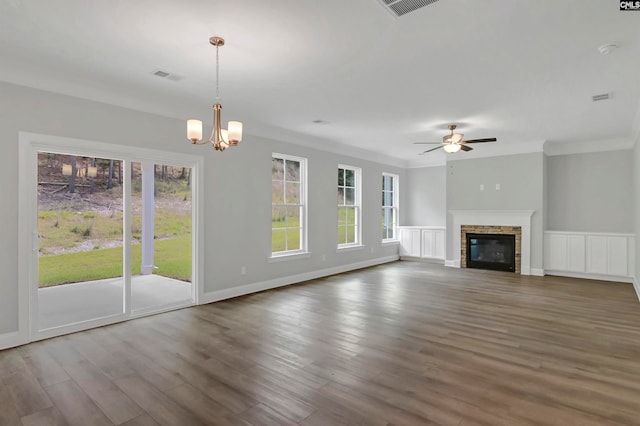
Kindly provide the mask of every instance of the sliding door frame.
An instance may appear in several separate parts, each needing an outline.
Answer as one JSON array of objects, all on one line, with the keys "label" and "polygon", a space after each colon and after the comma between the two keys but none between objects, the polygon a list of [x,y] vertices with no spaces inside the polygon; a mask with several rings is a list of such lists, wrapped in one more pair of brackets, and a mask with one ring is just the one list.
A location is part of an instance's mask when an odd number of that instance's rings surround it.
[{"label": "sliding door frame", "polygon": [[[166,311],[199,304],[204,295],[204,228],[203,224],[204,212],[204,157],[195,155],[149,149],[78,139],[23,132],[19,132],[19,178],[18,182],[19,196],[19,295],[19,339],[24,343],[75,332]],[[124,281],[123,304],[123,313],[68,325],[40,330],[38,323],[38,251],[39,247],[38,234],[37,204],[38,152],[46,152],[91,157],[106,158],[123,161],[123,276]],[[172,166],[192,168],[192,302],[184,305],[174,305],[148,312],[133,315],[131,306],[131,163],[145,161]]]}]

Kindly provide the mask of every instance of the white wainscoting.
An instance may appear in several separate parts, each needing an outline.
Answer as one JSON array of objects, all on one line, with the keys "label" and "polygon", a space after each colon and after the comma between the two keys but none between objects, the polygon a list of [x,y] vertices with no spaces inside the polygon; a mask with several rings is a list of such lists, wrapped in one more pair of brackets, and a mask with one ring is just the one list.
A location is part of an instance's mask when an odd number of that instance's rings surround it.
[{"label": "white wainscoting", "polygon": [[400,238],[400,256],[405,257],[411,257],[444,261],[445,255],[446,227],[434,226],[399,226]]},{"label": "white wainscoting", "polygon": [[544,231],[544,266],[546,274],[627,282],[633,282],[635,267],[634,263],[635,241],[635,234],[604,233],[568,232],[560,231]]}]

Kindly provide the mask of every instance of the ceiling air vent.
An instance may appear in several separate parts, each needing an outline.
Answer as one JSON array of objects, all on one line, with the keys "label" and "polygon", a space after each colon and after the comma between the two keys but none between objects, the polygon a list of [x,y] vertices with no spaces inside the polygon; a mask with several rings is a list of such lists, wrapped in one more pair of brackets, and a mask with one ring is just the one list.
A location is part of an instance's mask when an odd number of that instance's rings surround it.
[{"label": "ceiling air vent", "polygon": [[152,72],[152,74],[161,78],[165,78],[172,81],[178,81],[183,79],[183,77],[175,74],[170,73],[166,71],[159,69],[157,69]]},{"label": "ceiling air vent", "polygon": [[386,9],[394,15],[394,16],[399,17],[416,10],[434,3],[439,0],[378,0],[383,6]]},{"label": "ceiling air vent", "polygon": [[607,93],[603,94],[597,95],[592,96],[592,101],[596,102],[597,101],[607,100],[610,99],[610,95]]}]

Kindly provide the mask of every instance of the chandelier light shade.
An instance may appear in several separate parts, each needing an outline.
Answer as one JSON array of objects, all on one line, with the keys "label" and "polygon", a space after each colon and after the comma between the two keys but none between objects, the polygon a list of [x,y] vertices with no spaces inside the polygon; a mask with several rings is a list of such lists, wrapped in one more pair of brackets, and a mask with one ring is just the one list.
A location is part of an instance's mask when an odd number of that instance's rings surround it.
[{"label": "chandelier light shade", "polygon": [[211,135],[208,140],[203,141],[203,129],[201,120],[191,119],[187,120],[187,138],[194,144],[204,144],[211,143],[215,150],[219,151],[223,151],[230,146],[237,146],[242,139],[242,123],[238,121],[229,121],[227,130],[221,127],[221,115],[222,105],[220,104],[219,87],[219,47],[223,46],[225,42],[223,38],[214,36],[209,39],[210,44],[216,47],[216,101],[213,107],[213,126]]}]

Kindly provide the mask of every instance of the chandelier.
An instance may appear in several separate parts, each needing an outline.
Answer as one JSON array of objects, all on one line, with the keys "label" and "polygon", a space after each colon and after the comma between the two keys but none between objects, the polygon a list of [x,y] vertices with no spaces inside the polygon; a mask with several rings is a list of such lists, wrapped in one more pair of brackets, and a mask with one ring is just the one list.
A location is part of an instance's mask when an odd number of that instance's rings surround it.
[{"label": "chandelier", "polygon": [[201,120],[191,119],[187,120],[187,138],[194,144],[204,144],[211,143],[216,151],[223,151],[230,146],[237,146],[242,138],[242,123],[237,121],[228,121],[228,129],[221,129],[221,108],[219,90],[219,47],[223,46],[225,42],[223,38],[214,36],[209,39],[210,44],[216,47],[216,101],[213,107],[213,126],[211,135],[208,140],[204,141],[202,139],[203,132]]}]

